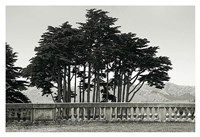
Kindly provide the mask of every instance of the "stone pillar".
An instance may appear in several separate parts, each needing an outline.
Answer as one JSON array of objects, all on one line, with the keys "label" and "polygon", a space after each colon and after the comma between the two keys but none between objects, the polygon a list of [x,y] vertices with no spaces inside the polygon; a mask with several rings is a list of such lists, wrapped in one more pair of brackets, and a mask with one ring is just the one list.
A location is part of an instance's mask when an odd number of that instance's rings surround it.
[{"label": "stone pillar", "polygon": [[105,117],[106,121],[110,121],[109,122],[112,120],[111,107],[106,107],[105,110]]},{"label": "stone pillar", "polygon": [[159,107],[159,121],[162,122],[166,122],[166,117],[164,109],[164,107]]}]

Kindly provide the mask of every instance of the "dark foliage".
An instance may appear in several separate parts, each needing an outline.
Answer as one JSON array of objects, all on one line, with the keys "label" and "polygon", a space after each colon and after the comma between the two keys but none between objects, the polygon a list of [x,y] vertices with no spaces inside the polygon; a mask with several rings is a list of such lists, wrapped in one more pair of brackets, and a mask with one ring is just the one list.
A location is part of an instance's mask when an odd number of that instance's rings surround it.
[{"label": "dark foliage", "polygon": [[19,80],[17,79],[21,77],[21,72],[22,68],[14,66],[15,61],[16,63],[17,57],[16,52],[13,52],[13,50],[7,43],[6,45],[6,103],[28,103],[31,101],[25,95],[20,92],[20,90],[25,90],[27,82],[23,80]]},{"label": "dark foliage", "polygon": [[[104,92],[102,92],[103,100],[107,102],[109,100],[121,102],[130,102],[138,91],[140,90],[144,83],[157,88],[164,88],[164,81],[169,81],[168,71],[173,68],[171,62],[168,57],[162,56],[155,56],[159,48],[155,46],[151,46],[149,41],[145,38],[136,37],[136,33],[121,33],[119,30],[120,27],[114,25],[118,18],[109,17],[107,11],[95,9],[87,10],[85,23],[77,23],[80,25],[78,29],[74,28],[67,22],[58,27],[49,26],[46,32],[41,37],[38,47],[35,48],[36,56],[31,59],[31,63],[24,70],[24,76],[30,79],[31,85],[42,89],[43,95],[48,94],[52,94],[52,88],[57,88],[57,97],[58,102],[64,101],[71,102],[72,93],[71,88],[72,80],[75,80],[75,90],[73,95],[77,95],[76,88],[77,78],[79,81],[79,102],[85,102],[85,93],[87,93],[87,102],[90,102],[90,93],[93,92],[93,102],[100,102],[101,88],[104,88]],[[113,77],[109,77],[111,73]],[[107,90],[109,87],[111,90]]]}]

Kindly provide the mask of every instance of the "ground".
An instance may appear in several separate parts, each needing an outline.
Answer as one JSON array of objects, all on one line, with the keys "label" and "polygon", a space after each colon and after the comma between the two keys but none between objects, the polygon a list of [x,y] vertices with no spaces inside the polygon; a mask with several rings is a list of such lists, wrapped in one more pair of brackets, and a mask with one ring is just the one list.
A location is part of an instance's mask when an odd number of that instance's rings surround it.
[{"label": "ground", "polygon": [[50,124],[44,125],[46,124],[38,125],[18,126],[12,126],[10,125],[6,127],[6,132],[195,132],[195,123],[151,123],[143,122],[139,123],[135,122],[128,123],[130,122],[122,123],[105,123],[95,122],[95,123],[67,124],[54,124],[48,125]]}]

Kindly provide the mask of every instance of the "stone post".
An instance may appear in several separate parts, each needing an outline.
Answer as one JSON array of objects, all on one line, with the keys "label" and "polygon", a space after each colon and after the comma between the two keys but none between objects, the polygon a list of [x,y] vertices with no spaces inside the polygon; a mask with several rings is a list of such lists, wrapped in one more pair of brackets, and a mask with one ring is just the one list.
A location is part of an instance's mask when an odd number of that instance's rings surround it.
[{"label": "stone post", "polygon": [[162,122],[166,122],[166,117],[164,109],[164,107],[159,107],[159,121]]},{"label": "stone post", "polygon": [[109,121],[109,123],[112,119],[111,111],[111,107],[106,107],[105,110],[105,117],[106,121]]}]

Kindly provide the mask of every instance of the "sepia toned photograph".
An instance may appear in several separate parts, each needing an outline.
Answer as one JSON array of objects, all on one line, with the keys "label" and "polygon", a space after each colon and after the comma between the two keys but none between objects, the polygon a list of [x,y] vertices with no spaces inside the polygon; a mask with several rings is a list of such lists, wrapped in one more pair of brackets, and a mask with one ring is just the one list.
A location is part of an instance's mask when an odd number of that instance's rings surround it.
[{"label": "sepia toned photograph", "polygon": [[195,6],[110,6],[5,6],[6,17],[5,65],[6,69],[5,92],[5,128],[6,132],[195,132]]}]

